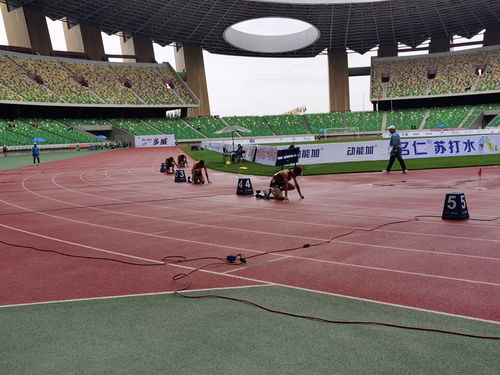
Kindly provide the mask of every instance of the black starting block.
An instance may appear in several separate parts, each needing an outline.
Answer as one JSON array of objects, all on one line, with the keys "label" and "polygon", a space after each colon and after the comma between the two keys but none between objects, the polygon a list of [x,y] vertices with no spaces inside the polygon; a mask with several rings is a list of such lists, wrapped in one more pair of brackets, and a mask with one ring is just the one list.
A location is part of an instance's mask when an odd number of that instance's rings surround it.
[{"label": "black starting block", "polygon": [[165,163],[161,163],[160,169],[160,173],[165,173],[166,169]]},{"label": "black starting block", "polygon": [[442,217],[443,220],[464,220],[469,219],[469,214],[465,197],[464,193],[447,193],[445,199]]},{"label": "black starting block", "polygon": [[239,178],[239,182],[238,180],[236,195],[252,195],[252,197],[254,193],[252,185],[250,178]]},{"label": "black starting block", "polygon": [[177,182],[187,182],[185,172],[186,171],[178,169],[175,173],[175,177],[174,181]]}]

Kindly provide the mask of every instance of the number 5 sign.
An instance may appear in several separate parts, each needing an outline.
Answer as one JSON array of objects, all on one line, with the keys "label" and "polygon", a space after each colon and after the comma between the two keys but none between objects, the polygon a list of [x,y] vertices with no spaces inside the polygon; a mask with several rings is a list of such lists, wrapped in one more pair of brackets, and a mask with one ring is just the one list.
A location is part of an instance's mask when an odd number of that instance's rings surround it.
[{"label": "number 5 sign", "polygon": [[444,220],[460,220],[469,219],[469,214],[465,197],[464,193],[449,193],[446,194],[443,211],[442,218]]}]

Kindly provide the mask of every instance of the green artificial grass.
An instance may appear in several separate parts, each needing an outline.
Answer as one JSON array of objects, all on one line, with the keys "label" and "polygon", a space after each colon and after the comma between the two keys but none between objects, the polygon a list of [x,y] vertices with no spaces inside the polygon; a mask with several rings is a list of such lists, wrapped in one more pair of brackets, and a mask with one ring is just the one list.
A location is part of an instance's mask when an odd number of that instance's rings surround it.
[{"label": "green artificial grass", "polygon": [[[484,155],[430,158],[412,159],[405,159],[406,163],[409,170],[447,168],[466,167],[475,167],[495,165],[500,165],[500,155],[496,154],[494,155]],[[221,153],[208,150],[191,151],[187,146],[184,150],[197,160],[204,160],[209,168],[222,171],[235,173],[268,176],[272,176],[280,167],[264,165],[247,161],[242,162],[242,166],[249,169],[240,169],[240,164],[238,163],[227,165]],[[388,160],[374,161],[350,162],[307,165],[305,168],[304,175],[334,174],[339,173],[374,172],[379,172],[386,168]],[[393,170],[400,170],[399,164],[395,162]]]},{"label": "green artificial grass", "polygon": [[[42,164],[54,161],[62,160],[75,157],[110,151],[109,149],[95,150],[84,150],[78,151],[74,150],[60,151],[46,151],[42,149],[40,156],[41,162]],[[31,154],[32,153],[28,152],[23,154],[17,154],[11,153],[6,157],[2,155],[0,157],[0,170],[5,170],[29,166],[33,166],[33,159]]]}]

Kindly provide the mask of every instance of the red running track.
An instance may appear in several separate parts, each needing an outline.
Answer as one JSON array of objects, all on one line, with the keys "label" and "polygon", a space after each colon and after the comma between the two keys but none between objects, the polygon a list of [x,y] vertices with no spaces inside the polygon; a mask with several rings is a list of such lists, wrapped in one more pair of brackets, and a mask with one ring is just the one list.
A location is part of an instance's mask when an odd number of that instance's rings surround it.
[{"label": "red running track", "polygon": [[[488,221],[500,216],[500,167],[483,167],[482,190],[477,189],[476,168],[418,171],[410,171],[408,175],[370,173],[300,177],[299,181],[306,199],[300,200],[294,191],[289,202],[266,201],[234,194],[239,175],[210,171],[211,185],[195,185],[173,182],[173,176],[159,174],[159,164],[166,156],[179,154],[178,148],[119,150],[35,166],[0,172],[0,237],[3,242],[87,257],[103,257],[147,265],[142,267],[107,261],[69,257],[1,243],[0,284],[0,305],[4,305],[173,291],[189,280],[174,282],[172,276],[218,261],[210,260],[164,265],[161,260],[164,256],[213,257],[241,254],[249,258],[248,264],[217,264],[193,273],[191,279],[193,289],[202,289],[277,284],[321,292],[500,322],[500,220]],[[440,220],[446,192],[465,193],[472,220],[452,222]],[[266,187],[270,178],[251,176],[254,189]],[[296,250],[267,253],[292,248]],[[304,248],[303,244],[318,245]]]}]

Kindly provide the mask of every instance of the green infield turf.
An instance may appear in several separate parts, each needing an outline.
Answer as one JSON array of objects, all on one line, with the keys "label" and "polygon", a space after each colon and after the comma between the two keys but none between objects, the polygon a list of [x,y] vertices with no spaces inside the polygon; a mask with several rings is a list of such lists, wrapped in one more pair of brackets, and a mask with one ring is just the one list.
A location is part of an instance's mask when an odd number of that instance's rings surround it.
[{"label": "green infield turf", "polygon": [[[466,167],[500,165],[500,155],[496,154],[494,155],[482,155],[432,158],[410,159],[405,160],[409,170]],[[221,154],[210,150],[191,151],[187,146],[184,150],[197,160],[204,159],[209,168],[217,170],[235,173],[268,176],[272,176],[279,167],[273,166],[268,166],[247,161],[241,163],[235,163],[228,165]],[[373,172],[382,171],[386,167],[388,160],[382,160],[378,161],[373,161],[351,162],[307,165],[303,175],[333,174],[340,173]],[[399,164],[395,162],[394,170],[400,170]],[[241,169],[241,166],[248,169]]]},{"label": "green infield turf", "polygon": [[[44,163],[87,155],[97,153],[103,152],[110,151],[109,149],[105,149],[101,150],[92,150],[94,151],[86,150],[79,151],[73,150],[53,152],[47,151],[42,150],[40,155],[41,163]],[[0,170],[5,170],[28,166],[33,165],[33,159],[31,153],[27,153],[23,154],[8,154],[8,156],[0,155]]]}]

